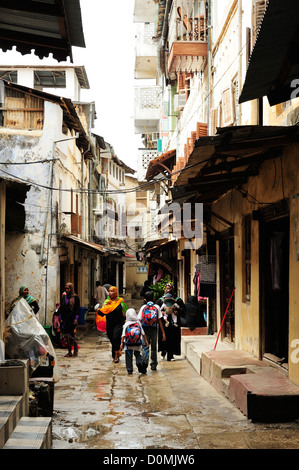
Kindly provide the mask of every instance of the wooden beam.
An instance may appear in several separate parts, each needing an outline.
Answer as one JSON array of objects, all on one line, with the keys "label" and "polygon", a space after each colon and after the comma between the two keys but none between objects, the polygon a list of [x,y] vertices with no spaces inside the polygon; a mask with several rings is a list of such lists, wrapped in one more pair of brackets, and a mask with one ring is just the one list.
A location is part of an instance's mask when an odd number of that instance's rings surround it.
[{"label": "wooden beam", "polygon": [[[248,166],[257,163],[262,163],[266,160],[276,158],[282,155],[283,147],[277,147],[279,148],[271,149],[263,153],[259,153],[249,157],[237,158],[233,161],[222,162],[216,165],[205,167],[200,170],[199,175],[206,175],[223,171],[231,171],[235,168],[244,166]],[[222,158],[223,155],[218,154],[216,158]]]},{"label": "wooden beam", "polygon": [[16,45],[20,43],[21,44],[29,44],[33,48],[39,46],[45,49],[49,49],[49,52],[52,52],[52,49],[65,51],[69,46],[66,40],[60,38],[51,38],[32,34],[24,33],[18,33],[14,30],[10,31],[2,28],[0,31],[0,40],[12,42]]},{"label": "wooden beam", "polygon": [[257,176],[259,172],[258,169],[247,170],[238,172],[224,173],[218,173],[215,175],[206,176],[202,177],[188,178],[188,184],[192,186],[193,184],[198,185],[206,185],[217,184],[226,182],[230,182],[234,180],[241,180],[246,179],[250,176]]},{"label": "wooden beam", "polygon": [[27,0],[1,0],[0,8],[5,9],[11,11],[16,10],[25,13],[34,13],[51,16],[60,17],[64,17],[64,14],[61,5],[55,4],[51,4],[42,2],[34,1],[34,2]]},{"label": "wooden beam", "polygon": [[6,184],[4,180],[0,181],[0,339],[3,340],[4,331],[5,313],[5,227],[6,205]]}]

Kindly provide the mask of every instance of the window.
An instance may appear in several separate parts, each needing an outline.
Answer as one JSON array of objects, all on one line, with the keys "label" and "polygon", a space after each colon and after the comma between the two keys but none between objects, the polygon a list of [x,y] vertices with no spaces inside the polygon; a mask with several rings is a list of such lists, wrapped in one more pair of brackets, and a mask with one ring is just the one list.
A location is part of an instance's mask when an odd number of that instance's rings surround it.
[{"label": "window", "polygon": [[13,90],[5,89],[5,100],[3,104],[4,97],[1,98],[1,108],[3,119],[1,124],[3,127],[19,129],[43,129],[44,119],[44,103],[43,99]]}]

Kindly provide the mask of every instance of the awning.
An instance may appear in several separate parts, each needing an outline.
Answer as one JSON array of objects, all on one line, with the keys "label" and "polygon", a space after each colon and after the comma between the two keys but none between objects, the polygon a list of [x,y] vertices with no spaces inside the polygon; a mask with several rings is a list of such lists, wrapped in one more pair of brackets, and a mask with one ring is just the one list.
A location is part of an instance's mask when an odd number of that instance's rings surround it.
[{"label": "awning", "polygon": [[175,163],[176,157],[176,149],[175,149],[168,151],[157,157],[149,163],[146,175],[146,180],[150,181],[152,179],[159,174],[162,173],[170,174]]},{"label": "awning", "polygon": [[48,57],[51,52],[54,58],[59,61],[66,61],[68,56],[73,63],[72,52],[72,46],[81,47],[85,46],[82,24],[80,4],[79,0],[37,0],[33,1],[23,0],[2,0],[0,7],[0,48],[5,52],[16,46],[17,51],[23,54],[30,54],[33,49],[39,58]]},{"label": "awning", "polygon": [[81,248],[97,252],[103,254],[104,252],[103,246],[96,244],[88,242],[72,235],[63,235],[62,238],[67,241],[70,242],[74,243],[80,246]]},{"label": "awning", "polygon": [[196,141],[194,149],[189,158],[187,168],[182,170],[172,189],[173,201],[192,193],[196,193],[195,200],[206,204],[214,202],[225,193],[235,188],[240,188],[247,183],[249,178],[258,175],[260,165],[268,159],[277,158],[282,155],[284,147],[295,142],[299,142],[299,126],[237,126],[218,129],[218,134],[214,136],[204,137]]},{"label": "awning", "polygon": [[266,96],[267,96],[271,106],[291,99],[292,94],[298,86],[292,86],[292,81],[299,78],[299,4],[298,0],[271,0],[268,4],[250,60],[244,85],[239,100],[240,103]]},{"label": "awning", "polygon": [[177,243],[177,240],[170,240],[168,241],[162,241],[162,242],[151,247],[146,250],[147,253],[150,252],[158,250],[163,251],[164,248],[168,247]]}]

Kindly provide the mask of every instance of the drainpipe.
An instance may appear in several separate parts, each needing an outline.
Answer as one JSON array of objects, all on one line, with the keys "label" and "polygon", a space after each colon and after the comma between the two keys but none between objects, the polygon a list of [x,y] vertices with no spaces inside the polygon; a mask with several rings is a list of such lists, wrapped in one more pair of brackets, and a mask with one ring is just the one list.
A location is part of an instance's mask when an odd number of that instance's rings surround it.
[{"label": "drainpipe", "polygon": [[[79,138],[79,133],[76,133],[76,135],[72,137],[53,141],[52,156],[50,164],[50,173],[48,199],[48,207],[50,207],[50,216],[51,228],[50,233],[48,233],[47,261],[47,263],[45,267],[46,271],[45,288],[45,307],[44,320],[46,325],[47,313],[47,301],[48,287],[47,289],[48,283],[48,264],[49,256],[50,240],[50,236],[52,236],[52,189],[54,178],[54,160],[55,154],[56,144],[60,142]],[[40,263],[42,263],[44,251],[44,247],[47,228],[48,212],[45,216],[44,227],[44,236],[42,239],[40,258]]]},{"label": "drainpipe", "polygon": [[[238,0],[238,13],[239,33],[239,62],[239,69],[238,73],[239,79],[239,86],[238,84],[239,90],[239,94],[241,93],[242,87],[242,61],[243,57],[242,46],[242,31],[243,27],[242,16],[242,0]],[[239,125],[243,124],[242,123],[242,104],[239,103],[238,124]]]},{"label": "drainpipe", "polygon": [[211,78],[212,76],[211,71],[212,63],[211,46],[212,42],[211,37],[212,26],[211,25],[211,4],[212,0],[208,0],[208,20],[207,24],[208,30],[208,54],[207,58],[208,76],[208,90],[207,111],[207,135],[210,135],[210,111],[211,101],[210,94],[212,89],[211,82]]}]

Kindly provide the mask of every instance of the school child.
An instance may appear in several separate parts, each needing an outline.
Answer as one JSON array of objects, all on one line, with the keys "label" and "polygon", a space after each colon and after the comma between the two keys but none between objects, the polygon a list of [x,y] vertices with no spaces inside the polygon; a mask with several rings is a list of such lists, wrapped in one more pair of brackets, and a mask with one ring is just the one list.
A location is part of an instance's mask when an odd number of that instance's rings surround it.
[{"label": "school child", "polygon": [[[143,327],[151,349],[151,370],[156,370],[158,362],[157,359],[157,350],[158,332],[158,328],[160,328],[162,335],[162,341],[166,341],[166,337],[161,319],[162,319],[162,315],[160,307],[156,304],[153,303],[153,292],[149,291],[144,294],[144,301],[145,305],[142,306],[138,314],[138,317]],[[149,346],[143,349],[142,353],[143,357],[143,361],[146,368],[148,367],[149,355]]]},{"label": "school child", "polygon": [[143,365],[142,357],[141,353],[142,345],[142,338],[146,346],[148,346],[148,342],[145,333],[134,309],[131,308],[126,311],[126,321],[123,327],[122,333],[121,344],[120,348],[122,351],[125,347],[125,359],[127,371],[130,376],[133,372],[133,353],[136,359],[136,365],[140,373],[146,374],[146,370]]}]

